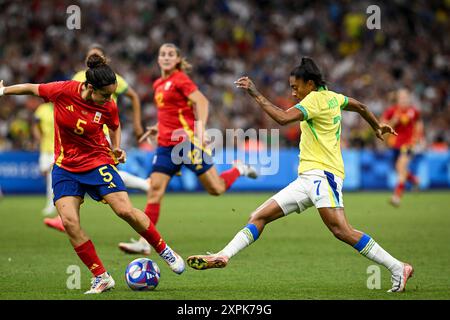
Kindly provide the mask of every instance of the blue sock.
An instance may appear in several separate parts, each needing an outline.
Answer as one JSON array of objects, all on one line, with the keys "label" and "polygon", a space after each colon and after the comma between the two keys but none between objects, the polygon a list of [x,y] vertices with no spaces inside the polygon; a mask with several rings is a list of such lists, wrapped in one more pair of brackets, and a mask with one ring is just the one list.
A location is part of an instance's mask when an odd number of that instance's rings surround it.
[{"label": "blue sock", "polygon": [[375,242],[369,235],[365,234],[363,234],[363,235],[357,243],[353,246],[357,251],[363,255],[367,255],[367,254],[373,246],[375,243]]},{"label": "blue sock", "polygon": [[243,231],[247,233],[247,229],[250,234],[247,234],[248,236],[251,235],[251,236],[253,239],[253,241],[256,241],[259,237],[259,232],[257,228],[254,224],[248,224],[244,227]]}]

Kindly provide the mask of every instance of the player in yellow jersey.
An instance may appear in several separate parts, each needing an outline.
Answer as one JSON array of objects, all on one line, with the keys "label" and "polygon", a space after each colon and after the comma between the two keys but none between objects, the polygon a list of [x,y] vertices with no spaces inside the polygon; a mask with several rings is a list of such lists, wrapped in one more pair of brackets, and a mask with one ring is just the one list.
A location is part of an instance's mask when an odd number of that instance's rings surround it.
[{"label": "player in yellow jersey", "polygon": [[[138,142],[144,131],[141,122],[141,107],[139,97],[135,90],[129,86],[127,82],[122,77],[116,73],[117,87],[116,91],[112,94],[112,98],[117,104],[118,95],[124,95],[131,100],[133,112],[133,127],[135,136]],[[127,188],[138,189],[147,193],[150,186],[149,180],[131,174],[119,169],[119,173]],[[44,223],[48,226],[61,231],[65,231],[61,220],[59,216],[54,217],[56,218],[45,218]],[[92,44],[89,49],[86,56],[86,62],[90,56],[96,54],[106,58],[105,51],[101,45],[97,44]],[[74,75],[71,79],[81,82],[86,82],[86,70],[81,70]],[[105,124],[104,129],[105,135],[109,137],[109,130]]]},{"label": "player in yellow jersey", "polygon": [[43,215],[47,216],[56,213],[56,210],[53,201],[52,183],[51,172],[54,160],[54,132],[53,109],[53,103],[44,103],[37,108],[34,114],[35,121],[33,124],[33,134],[40,145],[39,166],[40,172],[46,177],[46,189],[47,203],[45,207],[42,211]]},{"label": "player in yellow jersey", "polygon": [[341,115],[342,110],[359,113],[372,127],[377,137],[383,140],[383,133],[395,134],[394,130],[386,124],[381,124],[365,105],[352,98],[328,90],[319,69],[312,59],[305,57],[299,66],[292,71],[289,79],[293,97],[301,101],[286,111],[277,107],[260,94],[251,80],[245,76],[235,82],[238,88],[244,89],[273,120],[282,125],[300,121],[301,130],[300,157],[298,171],[299,175],[296,180],[264,203],[252,213],[247,224],[226,247],[216,254],[190,256],[187,261],[189,266],[195,269],[221,268],[226,266],[230,258],[258,239],[267,224],[294,212],[299,213],[312,206],[316,207],[323,221],[336,238],[350,245],[367,258],[385,266],[391,273],[392,288],[388,292],[399,292],[404,291],[408,278],[413,274],[413,267],[394,258],[366,234],[353,228],[349,223],[345,215],[342,193],[342,187],[344,176],[344,166],[340,149]]}]

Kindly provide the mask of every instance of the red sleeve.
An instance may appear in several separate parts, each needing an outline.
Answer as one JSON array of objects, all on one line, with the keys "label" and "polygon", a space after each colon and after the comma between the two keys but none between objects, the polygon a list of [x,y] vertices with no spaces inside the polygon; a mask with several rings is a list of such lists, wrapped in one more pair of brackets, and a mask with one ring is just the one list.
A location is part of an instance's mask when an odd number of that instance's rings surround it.
[{"label": "red sleeve", "polygon": [[417,109],[415,109],[415,121],[419,121],[421,117],[421,114],[419,110]]},{"label": "red sleeve", "polygon": [[39,96],[43,98],[46,102],[54,102],[63,90],[64,86],[66,83],[66,81],[59,81],[57,82],[53,82],[49,83],[41,84],[38,86]]},{"label": "red sleeve", "polygon": [[180,74],[180,76],[177,80],[176,84],[176,88],[187,98],[190,94],[198,89],[194,82],[186,75],[184,74]]},{"label": "red sleeve", "polygon": [[393,116],[394,112],[393,113],[394,109],[395,108],[389,107],[389,108],[385,110],[382,116],[382,118],[386,120],[390,120]]},{"label": "red sleeve", "polygon": [[112,101],[112,104],[110,117],[108,117],[106,125],[112,130],[115,131],[119,126],[120,122],[119,117],[118,108],[115,102]]}]

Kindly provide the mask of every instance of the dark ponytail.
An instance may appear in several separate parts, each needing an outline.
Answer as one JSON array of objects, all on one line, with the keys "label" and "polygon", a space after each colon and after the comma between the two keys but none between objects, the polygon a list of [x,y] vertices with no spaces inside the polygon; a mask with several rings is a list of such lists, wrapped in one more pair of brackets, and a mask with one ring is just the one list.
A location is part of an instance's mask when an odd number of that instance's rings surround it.
[{"label": "dark ponytail", "polygon": [[307,57],[303,57],[299,66],[298,66],[292,70],[290,75],[293,76],[297,79],[301,79],[305,82],[311,80],[315,83],[316,87],[326,86],[326,83],[320,70],[316,64],[311,58]]},{"label": "dark ponytail", "polygon": [[95,89],[99,89],[112,84],[116,84],[116,76],[113,70],[107,65],[106,58],[97,54],[93,54],[89,56],[86,62],[88,69],[86,72],[86,84],[91,84]]}]

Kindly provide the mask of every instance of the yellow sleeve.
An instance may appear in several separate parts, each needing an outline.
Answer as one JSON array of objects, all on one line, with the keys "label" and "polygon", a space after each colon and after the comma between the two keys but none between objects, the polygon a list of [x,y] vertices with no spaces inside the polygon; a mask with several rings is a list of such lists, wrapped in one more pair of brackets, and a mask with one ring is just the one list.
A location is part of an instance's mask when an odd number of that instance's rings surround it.
[{"label": "yellow sleeve", "polygon": [[348,102],[348,97],[342,94],[336,94],[336,97],[337,99],[341,110],[345,108],[347,106]]},{"label": "yellow sleeve", "polygon": [[48,110],[50,104],[51,106],[51,103],[46,103],[39,105],[36,109],[34,113],[35,120],[36,119],[40,121],[43,119],[41,118],[45,118],[47,117],[49,113]]},{"label": "yellow sleeve", "polygon": [[72,81],[73,80],[81,82],[85,82],[86,81],[86,77],[85,74],[86,70],[83,70],[78,72],[72,77]]},{"label": "yellow sleeve", "polygon": [[38,106],[34,113],[34,117],[36,120],[40,120],[42,117],[43,108],[44,104],[42,104]]},{"label": "yellow sleeve", "polygon": [[128,84],[120,75],[116,74],[117,83],[118,85],[116,90],[115,93],[117,96],[122,94],[126,92],[128,89]]},{"label": "yellow sleeve", "polygon": [[304,119],[302,120],[307,120],[315,118],[320,112],[320,109],[315,92],[311,92],[303,99],[299,103],[294,106],[295,107],[301,111],[304,115]]}]

